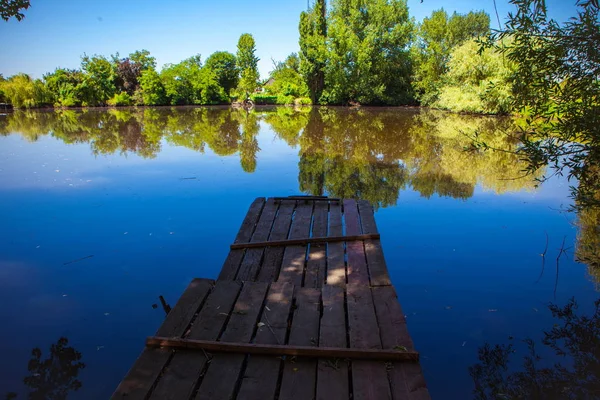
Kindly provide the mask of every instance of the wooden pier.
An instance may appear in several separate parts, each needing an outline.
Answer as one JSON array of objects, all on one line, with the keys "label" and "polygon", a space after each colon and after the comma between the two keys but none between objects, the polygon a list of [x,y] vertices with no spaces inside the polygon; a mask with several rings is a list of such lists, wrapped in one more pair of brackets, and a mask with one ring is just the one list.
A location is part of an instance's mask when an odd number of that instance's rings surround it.
[{"label": "wooden pier", "polygon": [[430,399],[404,316],[388,274],[371,205],[365,201],[296,196],[287,198],[258,198],[251,205],[216,282],[208,279],[194,279],[153,337],[146,339],[146,347],[113,395],[113,399],[321,399],[364,399],[423,400]]}]

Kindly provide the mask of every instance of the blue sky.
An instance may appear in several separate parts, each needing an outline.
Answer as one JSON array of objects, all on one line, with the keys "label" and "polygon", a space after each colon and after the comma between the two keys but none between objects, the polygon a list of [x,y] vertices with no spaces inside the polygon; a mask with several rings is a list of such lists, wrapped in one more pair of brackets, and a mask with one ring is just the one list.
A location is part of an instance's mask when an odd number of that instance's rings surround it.
[{"label": "blue sky", "polygon": [[[272,68],[272,59],[282,60],[290,53],[298,50],[298,33],[297,28],[299,13],[307,7],[307,0],[255,0],[251,1],[227,0],[210,1],[202,0],[87,0],[83,1],[61,0],[31,0],[32,6],[26,13],[26,18],[19,22],[14,19],[8,22],[0,21],[0,73],[7,77],[18,72],[26,72],[37,78],[57,67],[78,68],[82,53],[108,55],[118,52],[123,56],[140,49],[147,49],[156,57],[159,67],[166,63],[176,63],[194,54],[201,54],[203,60],[214,51],[221,50],[235,52],[239,35],[246,32],[252,33],[256,39],[261,77],[266,77]],[[410,15],[419,21],[436,9],[443,7],[449,12],[456,11],[464,13],[474,9],[483,9],[491,15],[493,27],[497,28],[492,0],[471,1],[465,0],[446,1],[440,0],[408,0]],[[575,0],[548,0],[547,4],[551,15],[558,19],[575,13]],[[507,0],[496,0],[502,21],[512,8]]]}]

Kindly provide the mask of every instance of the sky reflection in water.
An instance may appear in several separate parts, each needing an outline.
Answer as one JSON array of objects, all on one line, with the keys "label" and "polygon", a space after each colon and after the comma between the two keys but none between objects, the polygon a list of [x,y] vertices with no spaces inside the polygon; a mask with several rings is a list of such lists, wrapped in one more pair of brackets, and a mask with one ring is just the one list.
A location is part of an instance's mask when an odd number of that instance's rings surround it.
[{"label": "sky reflection in water", "polygon": [[[32,347],[40,347],[44,358],[50,346],[64,336],[86,364],[77,375],[83,386],[68,398],[108,398],[141,350],[144,338],[153,333],[165,317],[157,298],[161,294],[173,305],[192,277],[216,277],[248,206],[255,197],[308,193],[363,198],[374,203],[387,262],[422,363],[433,398],[470,398],[473,384],[467,369],[477,361],[477,349],[486,342],[494,344],[531,337],[536,340],[555,323],[546,307],[550,301],[562,305],[575,295],[583,312],[590,311],[597,295],[586,265],[575,262],[576,216],[562,211],[570,205],[568,182],[555,178],[536,189],[531,179],[516,179],[524,166],[510,153],[468,153],[469,135],[477,130],[498,148],[514,149],[517,145],[499,132],[511,128],[508,120],[406,110],[353,110],[329,108],[311,112],[284,108],[260,110],[249,114],[238,110],[192,108],[94,111],[22,112],[0,117],[0,276],[2,358],[0,362],[0,396],[9,391],[22,392]],[[556,287],[556,259],[564,237],[568,254],[560,259],[559,279]],[[544,272],[540,277],[546,235],[550,239]]]}]

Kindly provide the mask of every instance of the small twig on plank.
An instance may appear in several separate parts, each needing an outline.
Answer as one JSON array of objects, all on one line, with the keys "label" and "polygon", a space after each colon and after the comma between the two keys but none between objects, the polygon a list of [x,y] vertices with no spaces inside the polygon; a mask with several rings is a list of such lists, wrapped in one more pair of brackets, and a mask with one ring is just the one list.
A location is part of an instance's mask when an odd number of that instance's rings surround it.
[{"label": "small twig on plank", "polygon": [[270,323],[268,319],[267,312],[266,310],[263,314],[265,318],[266,324],[269,329],[273,335],[278,345],[280,345],[281,344]]},{"label": "small twig on plank", "polygon": [[77,259],[63,263],[63,265],[68,265],[70,264],[79,262],[89,258],[91,258],[95,255],[90,255]]}]

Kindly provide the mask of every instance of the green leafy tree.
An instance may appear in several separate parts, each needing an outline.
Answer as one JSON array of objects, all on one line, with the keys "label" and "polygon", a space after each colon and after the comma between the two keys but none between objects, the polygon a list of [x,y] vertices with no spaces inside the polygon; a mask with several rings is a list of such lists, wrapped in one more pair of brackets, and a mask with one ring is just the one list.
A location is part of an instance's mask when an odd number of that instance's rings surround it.
[{"label": "green leafy tree", "polygon": [[170,64],[166,65],[161,72],[161,77],[169,103],[173,105],[179,105],[194,104],[195,99],[194,78],[199,72],[202,66],[201,62],[200,55],[196,55],[185,60],[177,64]]},{"label": "green leafy tree", "polygon": [[493,34],[491,43],[508,59],[515,63],[516,68],[512,80],[512,108],[522,116],[520,137],[523,143],[518,154],[529,162],[528,172],[532,173],[550,164],[554,174],[566,173],[570,178],[576,178],[579,184],[574,191],[578,206],[600,205],[597,195],[600,185],[595,169],[600,163],[600,54],[600,6],[597,0],[578,1],[578,14],[563,24],[548,18],[545,2],[541,0],[511,0],[518,10],[509,16],[505,31]]},{"label": "green leafy tree", "polygon": [[439,89],[438,99],[431,105],[435,107],[458,112],[464,111],[478,113],[494,114],[509,113],[511,109],[511,79],[515,67],[514,63],[495,50],[488,48],[482,50],[480,44],[474,40],[470,40],[453,49],[447,64],[448,69],[441,79],[442,83]]},{"label": "green leafy tree", "polygon": [[489,16],[482,11],[463,14],[453,13],[450,17],[443,8],[432,12],[431,16],[423,19],[417,30],[417,36],[411,51],[415,65],[414,76],[417,98],[424,104],[431,104],[437,99],[443,76],[447,71],[451,53],[454,47],[458,46],[470,39],[477,38],[488,34],[490,30],[490,23]]},{"label": "green leafy tree", "polygon": [[167,94],[160,75],[153,69],[148,69],[143,71],[139,79],[142,99],[143,100],[143,104],[152,106],[155,105],[163,105],[167,104]]},{"label": "green leafy tree", "polygon": [[237,66],[236,56],[226,51],[218,51],[209,56],[206,60],[205,67],[208,68],[214,72],[217,78],[218,83],[223,89],[228,96],[233,89],[237,87],[239,79],[239,76]]},{"label": "green leafy tree", "polygon": [[241,100],[245,100],[249,98],[250,94],[254,92],[258,86],[259,74],[257,64],[259,59],[255,54],[255,40],[251,34],[245,33],[240,36],[237,46],[237,53],[236,57],[240,73],[240,78],[237,90],[238,96]]},{"label": "green leafy tree", "polygon": [[406,0],[375,0],[367,2],[360,0],[334,0],[329,14],[328,28],[329,59],[326,66],[324,99],[329,103],[344,104],[356,102],[366,104],[395,104],[405,102],[411,97],[410,76],[410,62],[407,47],[412,38],[413,24],[409,18]]},{"label": "green leafy tree", "polygon": [[47,88],[53,95],[55,105],[65,107],[80,106],[82,102],[81,86],[84,80],[84,76],[82,72],[78,70],[73,70],[57,68],[54,72],[44,75],[44,81]]},{"label": "green leafy tree", "polygon": [[308,96],[309,92],[308,88],[303,79],[299,71],[300,61],[296,52],[288,56],[284,62],[280,62],[275,65],[275,69],[271,73],[272,83],[266,87],[267,92],[278,97],[277,104],[292,104],[296,98]]},{"label": "green leafy tree", "polygon": [[115,81],[117,77],[117,73],[114,64],[109,61],[106,57],[97,55],[91,56],[84,55],[82,58],[82,70],[84,74],[83,81],[80,86],[83,106],[94,106],[105,105],[109,99],[113,97],[117,91]]},{"label": "green leafy tree", "polygon": [[323,91],[325,86],[325,68],[328,57],[327,42],[327,30],[326,7],[325,0],[317,0],[311,9],[301,13],[300,17],[299,28],[300,38],[299,42],[300,48],[300,71],[305,81],[310,93],[310,97],[313,104],[317,104],[320,100]]},{"label": "green leafy tree", "polygon": [[2,92],[4,96],[13,107],[18,108],[27,108],[38,107],[48,105],[52,105],[52,95],[46,88],[42,81],[38,79],[34,80],[27,74],[17,74],[0,83]]},{"label": "green leafy tree", "polygon": [[129,59],[134,63],[138,64],[140,66],[140,70],[143,71],[151,69],[156,69],[156,61],[155,57],[151,56],[148,50],[142,49],[144,50],[135,51],[129,55]]},{"label": "green leafy tree", "polygon": [[27,10],[30,6],[30,0],[0,0],[0,17],[6,21],[13,17],[20,21],[25,17],[21,10]]}]

